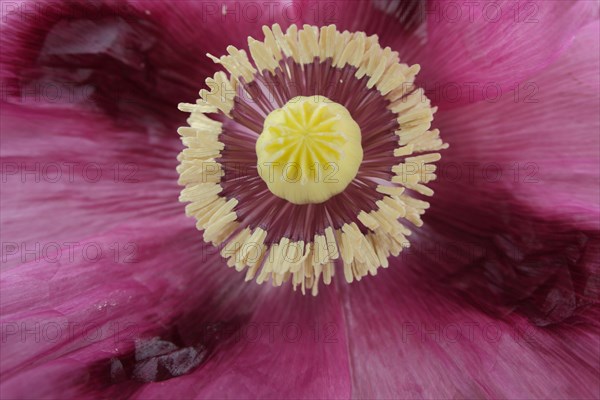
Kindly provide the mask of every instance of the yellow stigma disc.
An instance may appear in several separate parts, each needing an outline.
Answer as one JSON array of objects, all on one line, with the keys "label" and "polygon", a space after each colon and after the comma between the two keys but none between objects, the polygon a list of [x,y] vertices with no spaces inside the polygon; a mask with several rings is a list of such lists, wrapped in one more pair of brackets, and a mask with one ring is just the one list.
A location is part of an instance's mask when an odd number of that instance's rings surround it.
[{"label": "yellow stigma disc", "polygon": [[281,108],[271,112],[264,121],[263,130],[256,143],[256,150],[259,174],[273,194],[295,204],[321,203],[344,190],[356,175],[363,158],[360,128],[345,107],[322,96],[299,96],[292,99]]}]

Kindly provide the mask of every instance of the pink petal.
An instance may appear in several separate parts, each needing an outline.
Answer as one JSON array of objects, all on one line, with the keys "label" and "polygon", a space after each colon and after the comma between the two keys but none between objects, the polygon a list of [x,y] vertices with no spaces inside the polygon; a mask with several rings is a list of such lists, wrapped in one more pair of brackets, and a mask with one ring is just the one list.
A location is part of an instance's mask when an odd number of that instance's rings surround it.
[{"label": "pink petal", "polygon": [[[600,31],[599,24],[595,22],[582,29],[567,52],[545,72],[529,80],[513,90],[504,92],[500,96],[463,109],[439,113],[435,122],[451,146],[444,154],[437,184],[441,191],[451,191],[457,185],[467,186],[464,189],[498,193],[503,191],[515,201],[526,204],[539,215],[559,218],[583,229],[597,229],[600,216],[600,189],[598,185],[600,166],[599,145],[600,117],[597,112],[600,108],[598,68],[600,64],[598,35]],[[460,200],[474,207],[482,207],[487,201],[486,195]],[[438,199],[448,195],[444,192]]]},{"label": "pink petal", "polygon": [[428,3],[427,14],[428,27],[422,46],[404,46],[400,42],[396,47],[409,47],[399,50],[408,62],[421,64],[422,69],[417,82],[426,89],[433,103],[441,107],[448,108],[481,100],[486,97],[486,89],[489,84],[506,92],[552,63],[568,45],[579,28],[597,14],[597,5],[588,1],[575,1],[567,3],[554,1],[504,1],[460,2],[440,0]]},{"label": "pink petal", "polygon": [[[4,270],[2,276],[2,322],[3,332],[2,371],[3,389],[17,397],[31,397],[34,392],[22,384],[47,366],[51,373],[82,376],[98,369],[98,376],[85,389],[86,381],[79,381],[72,390],[98,390],[113,383],[110,376],[111,358],[125,357],[133,350],[134,340],[148,340],[156,335],[172,341],[172,337],[187,333],[185,326],[193,322],[234,319],[248,311],[241,307],[223,308],[219,301],[236,302],[246,297],[245,306],[251,309],[253,301],[247,295],[255,298],[260,287],[242,284],[243,276],[224,267],[220,257],[214,249],[202,244],[197,232],[181,217],[157,219],[151,217],[136,219],[80,243],[82,248],[88,245],[101,249],[102,256],[90,256],[76,248],[72,257],[57,263],[39,261]],[[56,395],[62,384],[58,379],[56,384],[36,388],[40,395]],[[122,249],[133,244],[133,251],[127,251],[128,258],[116,258],[118,249]],[[61,359],[79,360],[79,364],[65,362]],[[180,346],[183,350],[192,344]]]},{"label": "pink petal", "polygon": [[[518,316],[497,319],[483,314],[467,302],[439,292],[439,286],[427,284],[428,276],[409,273],[403,264],[397,263],[376,277],[342,288],[348,305],[345,309],[349,335],[349,353],[352,357],[353,397],[365,398],[593,398],[600,388],[596,373],[599,354],[598,337],[591,325],[567,326],[550,330],[537,328]],[[416,257],[413,261],[413,267],[425,266]]]},{"label": "pink petal", "polygon": [[[186,256],[186,252],[172,244],[185,240],[193,245],[193,231],[181,223],[181,218],[173,218],[157,221],[147,218],[123,224],[98,236],[84,240],[58,262],[39,260],[4,270],[2,278],[2,318],[5,328],[11,327],[7,334],[7,345],[3,350],[3,368],[11,369],[11,373],[15,373],[27,363],[37,363],[45,360],[36,358],[43,354],[56,356],[97,341],[109,339],[108,324],[131,323],[135,328],[135,332],[148,330],[148,317],[169,318],[170,302],[183,300],[169,297],[182,290],[181,283],[190,280],[190,273],[203,269],[196,267],[202,259],[200,251],[197,257],[183,262],[184,258],[160,275],[165,266],[164,259]],[[102,335],[92,341],[97,332],[86,332],[88,327],[103,328]],[[156,233],[162,231],[169,231],[171,236],[162,237]],[[54,328],[61,334],[54,338]],[[118,346],[120,341],[113,342],[112,346]]]},{"label": "pink petal", "polygon": [[433,186],[436,193],[431,202],[431,208],[425,217],[425,225],[413,240],[415,254],[429,260],[427,271],[437,275],[450,287],[464,294],[483,310],[502,315],[516,310],[537,325],[545,326],[577,318],[600,301],[600,288],[597,283],[600,240],[598,182],[598,123],[598,65],[597,46],[598,21],[583,28],[570,49],[543,74],[531,81],[538,90],[535,94],[537,102],[522,101],[515,103],[512,93],[493,102],[484,102],[451,111],[441,111],[435,121],[450,144],[436,173],[439,177]]},{"label": "pink petal", "polygon": [[162,130],[132,130],[116,126],[97,113],[59,109],[38,109],[22,106],[2,104],[3,117],[0,126],[3,145],[0,154],[2,166],[2,208],[2,227],[3,233],[2,262],[14,265],[42,258],[54,258],[57,246],[68,246],[70,241],[76,242],[122,223],[124,219],[141,218],[154,215],[157,219],[182,215],[183,208],[176,201],[180,189],[177,185],[176,158],[179,148],[175,132],[168,139]]},{"label": "pink petal", "polygon": [[3,56],[2,63],[3,96],[10,102],[29,103],[38,106],[75,106],[99,109],[121,123],[154,126],[165,124],[172,128],[180,124],[181,114],[176,107],[180,101],[194,102],[206,77],[211,76],[219,67],[206,57],[207,52],[220,56],[225,52],[227,45],[246,47],[248,35],[260,36],[262,24],[271,24],[282,19],[281,15],[267,12],[276,2],[265,5],[257,4],[259,14],[254,18],[253,10],[240,1],[204,2],[176,2],[172,4],[150,1],[84,3],[48,1],[32,4],[6,3],[3,10],[2,39]]},{"label": "pink petal", "polygon": [[[394,43],[400,40],[416,40],[416,31],[426,20],[425,2],[405,1],[388,2],[384,1],[338,0],[324,2],[312,0],[297,0],[289,4],[281,6],[281,14],[287,18],[289,23],[296,23],[297,25],[308,24],[319,26],[334,24],[339,31],[347,30],[351,32],[362,31],[370,35],[378,35],[380,41],[385,44]],[[402,49],[394,48],[394,50],[400,51]]]},{"label": "pink petal", "polygon": [[[295,292],[242,283],[243,275],[225,268],[214,252],[206,255],[195,245],[197,238],[186,229],[173,230],[172,220],[147,225],[144,220],[141,227],[131,223],[92,241],[107,246],[114,242],[132,241],[138,244],[140,256],[136,264],[120,265],[109,259],[92,262],[82,259],[50,269],[48,265],[28,265],[8,270],[2,279],[3,349],[2,361],[4,393],[12,397],[55,397],[58,392],[75,396],[90,392],[107,396],[115,392],[135,394],[139,398],[161,398],[176,394],[202,398],[220,396],[236,398],[281,395],[285,397],[349,397],[349,369],[339,367],[347,364],[347,347],[339,303],[333,290],[318,298],[307,298]],[[169,366],[175,377],[160,383],[148,383],[155,379],[153,361]],[[151,343],[143,348],[132,345],[135,339]],[[42,384],[33,388],[26,383],[38,378]],[[172,231],[167,239],[158,233]],[[150,339],[155,336],[163,338],[159,341]]]},{"label": "pink petal", "polygon": [[134,397],[142,399],[149,398],[163,398],[176,395],[192,398],[346,398],[350,397],[350,370],[348,359],[345,324],[340,311],[341,305],[334,290],[326,290],[317,298],[307,298],[296,292],[261,287],[263,294],[249,318],[240,324],[239,328],[223,350],[192,374],[158,384],[154,383],[141,388]]},{"label": "pink petal", "polygon": [[[598,323],[600,239],[597,208],[598,156],[598,117],[597,52],[598,22],[583,28],[570,49],[540,77],[532,80],[539,86],[539,103],[516,103],[504,97],[495,103],[484,102],[451,111],[440,111],[435,122],[452,146],[444,153],[424,227],[414,232],[410,248],[376,277],[342,289],[345,297],[349,336],[355,397],[365,398],[593,398],[600,389],[596,374],[599,355]],[[513,176],[496,181],[481,175],[483,165],[496,163],[509,173],[513,161],[539,163],[540,185],[512,181]]]},{"label": "pink petal", "polygon": [[[87,111],[69,118],[64,104],[52,111],[37,110],[28,127],[23,121],[33,114],[30,109],[10,108],[7,121],[3,104],[3,162],[63,161],[66,153],[78,162],[131,160],[141,167],[141,190],[134,184],[119,187],[108,178],[91,187],[90,182],[18,183],[22,175],[10,173],[2,191],[12,214],[2,219],[3,235],[18,243],[44,243],[44,238],[100,245],[105,254],[134,242],[141,257],[132,265],[111,257],[95,261],[78,253],[75,260],[28,260],[18,268],[19,254],[2,274],[2,397],[57,397],[132,395],[139,397],[344,397],[506,397],[510,398],[593,397],[597,391],[598,338],[590,328],[591,308],[597,301],[598,227],[588,218],[597,216],[597,193],[585,190],[597,176],[589,173],[598,159],[581,141],[589,139],[589,132],[541,107],[513,107],[502,100],[491,109],[482,102],[459,114],[440,114],[440,126],[454,146],[448,154],[449,162],[495,160],[501,163],[534,159],[550,171],[546,178],[553,185],[537,197],[531,190],[485,181],[476,189],[470,181],[450,182],[441,177],[426,228],[415,241],[417,260],[381,272],[380,276],[341,290],[341,302],[332,287],[315,300],[290,292],[241,284],[243,275],[225,269],[214,253],[202,260],[195,257],[202,247],[199,235],[177,210],[174,176],[164,172],[173,161],[176,143],[160,139],[181,117],[165,111],[186,92],[193,101],[194,83],[208,71],[194,50],[200,40],[222,50],[226,41],[222,32],[235,32],[234,44],[261,24],[217,30],[214,26],[187,23],[203,17],[202,12],[150,2],[136,10],[153,28],[165,26],[171,36],[156,48],[149,65],[166,72],[166,76],[144,67],[151,79],[139,82],[135,61],[150,37],[130,32],[145,32],[139,21],[96,26],[105,34],[126,31],[124,36],[137,39],[134,54],[117,52],[125,46],[117,41],[93,48],[92,66],[99,59],[136,71],[110,81],[128,88],[134,102],[113,102],[105,91],[92,103],[120,123],[135,120],[150,128],[132,132]],[[488,66],[465,60],[468,71],[439,68],[431,80],[442,82],[455,72],[460,82],[497,80],[502,88],[548,64],[568,40],[572,26],[560,19],[554,24],[530,29],[525,33],[550,51],[533,52],[524,60],[505,42]],[[598,130],[590,110],[597,109],[597,80],[591,80],[592,62],[573,49],[573,60],[543,78],[548,103]],[[45,55],[59,56],[58,71],[49,72],[34,62],[49,26],[22,38],[12,61],[30,60],[31,76],[11,69],[18,85],[53,81],[75,64],[82,74],[90,60],[85,52],[83,65],[50,46]],[[568,126],[574,137],[562,162],[577,160],[578,186],[570,185],[564,169],[559,171],[549,156],[565,138],[556,124]],[[429,242],[462,249],[476,238],[492,253],[436,258],[424,246]],[[75,331],[50,340],[48,330],[36,339],[36,323],[47,328],[61,324],[100,327],[101,336],[90,340],[90,331]],[[535,134],[531,121],[544,128],[536,150],[512,156],[515,143]],[[484,118],[499,110],[527,117],[527,123]],[[78,84],[101,88],[103,66],[96,77],[70,75]],[[136,327],[116,339],[111,329],[115,323]],[[438,41],[433,65],[444,65],[437,56],[453,55]],[[159,366],[168,370],[170,379],[156,384]],[[516,312],[500,319],[479,311]],[[574,71],[591,84],[589,88],[567,74]],[[431,41],[449,32],[433,27]],[[544,30],[553,46],[533,35]],[[580,24],[571,8],[563,17]],[[497,136],[480,134],[482,123]],[[572,94],[590,94],[587,104]],[[251,334],[254,327],[262,329],[257,339]],[[69,27],[54,25],[62,35]],[[566,91],[570,101],[559,101]],[[577,324],[558,327],[557,322]]]},{"label": "pink petal", "polygon": [[[242,283],[243,275],[227,269],[215,249],[201,245],[201,238],[176,201],[178,188],[173,174],[177,141],[142,130],[133,133],[115,126],[100,115],[82,111],[76,117],[61,109],[35,111],[25,106],[5,105],[2,132],[2,164],[16,163],[18,171],[7,175],[3,188],[3,202],[11,212],[3,215],[3,237],[18,245],[15,253],[12,248],[2,249],[7,258],[1,280],[3,341],[2,361],[3,393],[10,397],[55,397],[57,393],[74,397],[87,393],[139,393],[170,392],[203,382],[199,396],[228,388],[231,397],[239,397],[251,390],[257,393],[289,392],[290,396],[304,392],[310,397],[349,396],[349,371],[332,367],[348,357],[336,298],[325,295],[308,303],[301,294]],[[139,167],[133,177],[137,182],[115,180],[111,170],[100,179],[82,174],[86,164],[97,163],[106,169],[129,160]],[[54,183],[54,176],[46,173],[21,175],[21,164],[39,163],[41,172],[47,164],[67,161],[78,163],[72,183],[68,175]],[[134,343],[143,343],[155,336],[176,346],[167,353],[133,362]],[[308,359],[315,369],[313,375],[290,384],[287,374],[290,363],[300,368]],[[257,377],[243,369],[233,374],[223,372],[245,364],[253,365],[251,373],[276,377],[273,387],[256,386]],[[156,362],[169,366],[176,377],[160,384],[147,383],[160,377],[152,371]],[[208,355],[189,357],[206,347]],[[261,331],[259,339],[252,336],[257,326]],[[33,380],[40,383],[33,388],[27,383]],[[45,123],[26,117],[33,114]],[[331,305],[322,311],[322,300]]]}]

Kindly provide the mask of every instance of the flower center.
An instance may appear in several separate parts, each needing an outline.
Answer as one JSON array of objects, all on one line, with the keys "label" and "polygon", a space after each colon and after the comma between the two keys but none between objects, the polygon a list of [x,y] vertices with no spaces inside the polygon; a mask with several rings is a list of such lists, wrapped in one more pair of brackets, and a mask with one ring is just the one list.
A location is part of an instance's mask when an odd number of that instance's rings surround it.
[{"label": "flower center", "polygon": [[344,190],[356,176],[363,158],[360,128],[345,107],[322,96],[298,96],[291,99],[281,108],[273,110],[264,121],[263,130],[256,143],[257,165],[259,174],[273,194],[294,204],[322,203]]},{"label": "flower center", "polygon": [[309,289],[316,296],[320,280],[329,285],[335,274],[342,274],[348,283],[389,267],[388,258],[397,256],[408,245],[409,223],[417,227],[423,224],[421,217],[429,205],[422,197],[434,195],[429,183],[436,179],[434,163],[441,158],[439,151],[448,147],[431,125],[436,109],[415,82],[420,66],[400,63],[399,54],[388,47],[380,47],[377,36],[368,36],[363,32],[338,31],[334,25],[319,27],[290,25],[285,32],[276,24],[271,27],[263,26],[264,40],[248,39],[249,53],[228,45],[226,55],[210,58],[225,69],[206,79],[206,87],[195,104],[181,103],[179,109],[190,113],[189,126],[178,129],[185,147],[179,156],[179,183],[185,186],[179,199],[186,203],[186,215],[196,217],[196,227],[203,232],[203,240],[219,247],[229,267],[246,271],[246,280],[256,279],[259,284],[268,281],[278,287],[289,280],[294,288]]}]

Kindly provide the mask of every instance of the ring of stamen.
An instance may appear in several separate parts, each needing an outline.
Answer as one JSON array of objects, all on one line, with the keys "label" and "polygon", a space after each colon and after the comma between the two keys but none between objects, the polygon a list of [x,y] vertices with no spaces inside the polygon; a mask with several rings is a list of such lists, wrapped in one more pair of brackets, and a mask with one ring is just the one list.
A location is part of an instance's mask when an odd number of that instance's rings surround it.
[{"label": "ring of stamen", "polygon": [[[179,128],[185,148],[179,157],[179,183],[185,186],[179,200],[187,202],[186,214],[197,218],[197,228],[204,231],[204,240],[222,248],[221,253],[238,271],[247,268],[246,280],[256,279],[259,284],[270,279],[275,286],[291,279],[293,287],[318,293],[318,282],[330,283],[337,267],[342,268],[347,281],[359,280],[367,274],[375,275],[379,266],[388,267],[388,257],[398,255],[408,244],[406,237],[411,234],[404,221],[420,227],[422,215],[430,205],[417,197],[434,194],[427,184],[436,178],[434,164],[440,157],[438,151],[448,146],[439,138],[439,131],[430,129],[435,109],[414,82],[419,66],[408,66],[399,62],[397,53],[379,46],[376,36],[367,37],[364,33],[338,32],[333,25],[321,28],[305,25],[301,31],[293,24],[284,34],[278,25],[263,28],[265,40],[248,39],[253,63],[244,51],[228,46],[228,55],[212,59],[223,66],[231,75],[220,72],[206,81],[210,91],[202,89],[197,104],[181,104],[180,109],[191,113],[189,127]],[[308,96],[322,95],[345,108],[359,127],[363,159],[355,174],[341,191],[320,203],[312,202],[295,204],[273,193],[257,169],[259,162],[259,142],[270,114],[298,96]],[[206,116],[211,112],[225,115],[218,121]]]}]

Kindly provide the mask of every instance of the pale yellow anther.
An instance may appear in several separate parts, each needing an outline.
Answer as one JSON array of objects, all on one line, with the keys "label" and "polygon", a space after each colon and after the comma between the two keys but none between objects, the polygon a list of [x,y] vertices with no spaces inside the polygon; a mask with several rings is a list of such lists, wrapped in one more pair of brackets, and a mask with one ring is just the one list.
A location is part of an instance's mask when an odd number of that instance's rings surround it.
[{"label": "pale yellow anther", "polygon": [[[437,177],[435,163],[440,160],[439,151],[449,147],[442,141],[439,130],[432,128],[432,121],[437,109],[414,82],[420,66],[401,63],[397,52],[381,47],[376,35],[368,36],[362,32],[339,32],[334,24],[321,28],[305,25],[301,28],[292,25],[284,31],[276,24],[271,27],[263,26],[264,41],[248,38],[249,53],[228,45],[226,54],[220,57],[207,56],[225,69],[208,78],[196,103],[181,103],[178,109],[191,113],[187,126],[178,130],[185,148],[178,156],[179,184],[184,185],[179,201],[189,202],[185,209],[186,215],[196,218],[196,227],[204,232],[204,240],[221,249],[228,266],[240,271],[247,267],[246,280],[256,279],[259,284],[268,281],[278,287],[288,280],[304,294],[309,289],[316,296],[320,280],[329,285],[335,273],[342,273],[348,282],[359,281],[366,275],[375,275],[379,267],[388,268],[388,257],[397,256],[409,245],[408,238],[411,234],[407,221],[418,227],[429,204],[415,197],[413,192],[430,197],[434,193],[427,185]],[[306,76],[306,86],[359,84],[372,94],[383,98],[397,125],[396,138],[388,132],[362,132],[377,143],[388,144],[397,160],[387,166],[391,176],[371,176],[368,169],[363,170],[365,179],[376,182],[376,194],[369,188],[351,194],[358,197],[355,218],[345,212],[333,213],[337,208],[348,209],[348,205],[328,203],[325,220],[312,223],[318,216],[310,210],[288,209],[278,214],[245,217],[248,201],[271,202],[273,196],[263,194],[248,174],[248,197],[228,189],[225,178],[228,167],[227,141],[221,140],[231,134],[223,119],[209,117],[208,113],[219,113],[235,120],[244,113],[241,107],[233,112],[238,103],[247,102],[239,93],[247,93],[244,87],[256,81],[261,88],[276,76],[289,86],[293,86],[297,71],[315,70]],[[267,115],[255,147],[259,174],[273,194],[295,204],[322,203],[345,190],[356,179],[362,185],[363,177],[356,178],[363,158],[360,128],[345,107],[320,96],[288,98],[289,90],[277,90],[275,98],[285,98],[288,103]],[[299,231],[281,233],[277,226],[283,217],[300,226]],[[368,163],[388,163],[388,159],[371,154]],[[359,101],[364,92],[347,93],[348,100]],[[360,201],[362,196],[370,198],[369,202]]]},{"label": "pale yellow anther", "polygon": [[321,203],[344,190],[355,177],[363,158],[360,128],[345,107],[322,96],[299,96],[292,99],[281,108],[271,112],[264,121],[263,130],[256,143],[256,149],[259,173],[272,193],[295,204]]}]

